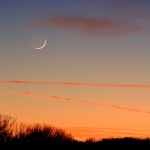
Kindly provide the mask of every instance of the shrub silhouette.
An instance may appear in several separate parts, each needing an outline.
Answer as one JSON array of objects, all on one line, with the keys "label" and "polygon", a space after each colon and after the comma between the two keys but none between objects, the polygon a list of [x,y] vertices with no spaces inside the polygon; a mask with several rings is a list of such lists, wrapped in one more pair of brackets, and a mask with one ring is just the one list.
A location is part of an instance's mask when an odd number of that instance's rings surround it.
[{"label": "shrub silhouette", "polygon": [[26,146],[33,146],[35,147],[43,145],[47,146],[54,145],[58,147],[58,143],[60,145],[68,144],[72,142],[74,140],[72,135],[71,134],[67,134],[64,130],[48,125],[44,124],[42,125],[40,124],[26,125],[22,123],[18,124],[16,121],[16,118],[14,118],[10,116],[0,114],[0,144],[7,144],[7,147],[11,147],[15,145],[19,146],[20,144]]},{"label": "shrub silhouette", "polygon": [[47,142],[51,143],[50,142],[56,143],[60,142],[59,143],[67,141],[69,141],[73,140],[73,138],[70,134],[66,134],[64,130],[53,127],[49,125],[43,124],[45,125],[35,124],[34,125],[30,125],[25,127],[25,130],[21,131],[21,135],[25,135],[23,136],[25,141],[35,143],[33,142],[43,143]]},{"label": "shrub silhouette", "polygon": [[95,143],[96,141],[96,139],[94,138],[89,138],[85,140],[85,143],[88,144]]}]

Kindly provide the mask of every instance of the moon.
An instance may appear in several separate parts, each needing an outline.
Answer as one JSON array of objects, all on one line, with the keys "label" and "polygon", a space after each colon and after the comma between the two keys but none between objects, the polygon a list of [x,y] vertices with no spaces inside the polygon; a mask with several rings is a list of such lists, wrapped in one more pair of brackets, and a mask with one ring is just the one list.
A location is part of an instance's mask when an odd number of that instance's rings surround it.
[{"label": "moon", "polygon": [[43,35],[39,34],[36,34],[32,36],[31,39],[31,44],[34,49],[39,50],[43,49],[46,45],[46,41],[47,42],[45,37]]},{"label": "moon", "polygon": [[33,47],[36,49],[41,49],[45,47],[46,45],[46,38],[43,45],[44,46],[38,47]]}]

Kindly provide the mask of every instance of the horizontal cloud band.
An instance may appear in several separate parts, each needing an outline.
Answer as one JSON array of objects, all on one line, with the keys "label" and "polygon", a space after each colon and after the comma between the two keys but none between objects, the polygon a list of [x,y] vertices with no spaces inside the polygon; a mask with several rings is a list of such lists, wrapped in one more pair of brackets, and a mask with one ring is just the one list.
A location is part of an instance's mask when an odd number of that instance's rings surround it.
[{"label": "horizontal cloud band", "polygon": [[[138,34],[145,33],[145,26],[142,24],[138,22],[138,25],[135,17],[131,19],[130,20],[130,15],[125,17],[121,16],[118,18],[117,16],[109,17],[111,16],[101,17],[92,17],[78,16],[70,15],[72,16],[64,15],[50,15],[42,17],[44,18],[37,21],[24,26],[24,28],[32,28],[36,29],[49,28],[60,29],[73,31],[75,33],[79,33],[87,37],[114,37],[132,35]],[[124,19],[119,19],[121,18],[123,18]]]},{"label": "horizontal cloud band", "polygon": [[20,81],[2,81],[4,80],[0,81],[0,84],[37,84],[41,85],[39,84],[43,85],[41,84],[48,85],[54,85],[69,86],[84,86],[99,87],[107,87],[122,88],[150,88],[150,85],[137,85],[121,84],[92,84],[82,83],[66,82],[36,82]]},{"label": "horizontal cloud band", "polygon": [[118,109],[131,111],[135,112],[144,113],[150,114],[150,111],[145,111],[137,109],[124,107],[112,105],[103,104],[95,103],[83,100],[76,100],[68,98],[63,98],[55,96],[44,95],[40,94],[35,94],[23,92],[17,92],[5,90],[0,90],[1,93],[13,94],[17,94],[25,96],[37,97],[42,98],[47,98],[56,100],[60,100],[74,102],[86,104],[91,105],[103,107],[106,107]]}]

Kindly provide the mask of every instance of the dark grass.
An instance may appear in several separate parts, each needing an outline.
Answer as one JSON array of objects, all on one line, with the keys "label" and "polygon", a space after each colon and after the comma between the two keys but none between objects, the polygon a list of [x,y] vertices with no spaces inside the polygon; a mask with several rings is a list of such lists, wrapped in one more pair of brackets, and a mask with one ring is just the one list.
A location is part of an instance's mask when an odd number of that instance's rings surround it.
[{"label": "dark grass", "polygon": [[71,134],[67,134],[64,130],[50,126],[45,124],[41,125],[40,124],[26,125],[22,123],[21,124],[17,124],[16,120],[17,119],[10,116],[0,114],[0,150],[6,150],[8,149],[13,150],[13,149],[17,150],[28,149],[39,149],[46,150],[51,149],[49,150],[62,149],[90,149],[92,150],[97,149],[95,150],[107,149],[150,149],[150,138],[141,138],[143,139],[130,137],[118,138],[108,138],[100,140],[95,140],[94,138],[90,138],[84,141],[79,141],[74,139],[74,138]]}]

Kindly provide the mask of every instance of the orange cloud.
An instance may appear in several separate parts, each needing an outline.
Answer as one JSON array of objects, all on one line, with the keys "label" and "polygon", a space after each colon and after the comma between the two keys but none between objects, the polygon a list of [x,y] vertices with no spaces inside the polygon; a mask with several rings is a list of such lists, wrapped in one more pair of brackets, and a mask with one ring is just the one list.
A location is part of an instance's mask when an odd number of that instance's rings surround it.
[{"label": "orange cloud", "polygon": [[68,98],[63,98],[55,96],[44,95],[40,94],[35,94],[24,92],[16,92],[4,90],[0,90],[1,93],[13,94],[17,94],[25,96],[35,97],[42,98],[47,98],[57,100],[61,100],[65,101],[74,102],[85,104],[97,106],[104,107],[106,107],[118,109],[131,111],[135,112],[142,113],[150,114],[150,111],[146,111],[132,108],[125,107],[112,105],[103,104],[95,103],[83,100],[76,100]]},{"label": "orange cloud", "polygon": [[130,35],[143,32],[145,30],[143,26],[133,22],[125,20],[120,19],[116,19],[116,17],[96,17],[98,18],[91,17],[73,16],[53,16],[51,17],[47,16],[49,17],[40,20],[35,23],[31,23],[31,24],[24,26],[27,28],[39,28],[37,29],[44,28],[58,28],[68,30],[70,30],[76,33],[79,33],[89,37],[95,37],[114,36],[123,36]]},{"label": "orange cloud", "polygon": [[48,85],[54,85],[69,86],[82,86],[97,87],[107,87],[122,88],[150,88],[150,85],[138,85],[122,84],[91,84],[83,83],[67,82],[36,82],[20,81],[5,81],[1,80],[0,83],[1,84],[37,84],[41,85],[39,84],[43,85],[41,84]]}]

